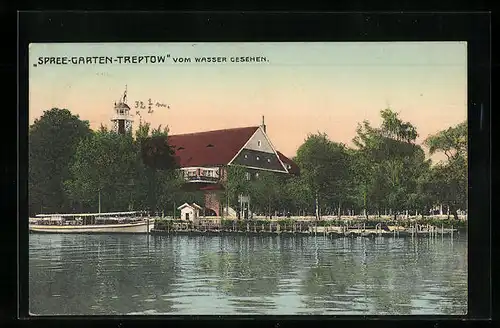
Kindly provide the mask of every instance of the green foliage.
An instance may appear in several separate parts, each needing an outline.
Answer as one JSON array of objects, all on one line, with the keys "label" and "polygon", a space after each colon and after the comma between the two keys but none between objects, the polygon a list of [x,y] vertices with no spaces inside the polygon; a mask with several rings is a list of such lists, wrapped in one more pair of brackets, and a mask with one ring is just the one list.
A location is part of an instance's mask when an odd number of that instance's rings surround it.
[{"label": "green foliage", "polygon": [[128,207],[135,189],[133,185],[136,161],[134,142],[131,135],[122,135],[102,129],[92,134],[91,138],[82,140],[78,146],[70,168],[71,176],[65,183],[68,193],[73,200],[81,202],[92,208],[97,209],[99,198],[99,192],[101,197],[102,211],[118,211]]},{"label": "green foliage", "polygon": [[316,207],[320,207],[322,203],[340,204],[345,198],[346,192],[350,184],[350,169],[349,171],[350,160],[348,151],[345,145],[333,142],[323,133],[317,133],[319,134],[309,135],[303,144],[299,148],[295,159],[300,168],[302,179],[314,196],[316,201]]},{"label": "green foliage", "polygon": [[436,201],[436,205],[444,205],[449,207],[456,219],[457,217],[457,210],[462,210],[467,209],[467,123],[463,122],[455,126],[439,132],[437,134],[429,136],[424,142],[429,148],[430,153],[443,152],[447,158],[447,161],[439,163],[431,169],[430,178],[432,182],[429,187],[431,193]]},{"label": "green foliage", "polygon": [[168,129],[159,128],[151,130],[149,124],[141,124],[136,132],[136,139],[129,133],[123,135],[108,130],[104,127],[93,133],[92,137],[84,140],[76,148],[76,152],[70,167],[71,177],[65,183],[67,192],[73,200],[84,203],[93,210],[97,210],[99,194],[100,193],[102,211],[119,211],[125,209],[146,209],[152,211],[159,211],[175,201],[175,194],[172,190],[178,190],[181,182],[178,172],[174,169],[166,170],[158,170],[145,165],[142,160],[141,143],[150,136],[167,138]]},{"label": "green foliage", "polygon": [[418,186],[422,184],[421,178],[430,164],[425,160],[425,155],[423,149],[414,143],[418,135],[415,128],[411,123],[402,121],[397,114],[389,109],[381,110],[382,123],[380,128],[372,128],[368,122],[358,125],[357,134],[353,141],[357,148],[357,153],[354,158],[357,163],[355,167],[354,179],[360,186],[358,193],[358,199],[363,198],[362,202],[364,211],[379,212],[388,208],[395,214],[399,211],[425,207],[427,198],[418,191],[423,192]]},{"label": "green foliage", "polygon": [[80,141],[90,136],[91,132],[88,121],[83,121],[77,116],[71,114],[69,110],[65,109],[52,108],[51,110],[45,111],[43,115],[32,124],[29,129],[29,164],[28,193],[29,210],[31,214],[42,212],[55,212],[68,211],[72,206],[64,191],[63,182],[70,177],[69,164]]},{"label": "green foliage", "polygon": [[250,191],[249,187],[249,183],[247,177],[247,171],[244,167],[236,165],[231,165],[226,168],[227,179],[223,183],[225,191],[225,200],[229,195],[229,204],[233,206],[238,205],[238,196],[241,194],[246,194]]}]

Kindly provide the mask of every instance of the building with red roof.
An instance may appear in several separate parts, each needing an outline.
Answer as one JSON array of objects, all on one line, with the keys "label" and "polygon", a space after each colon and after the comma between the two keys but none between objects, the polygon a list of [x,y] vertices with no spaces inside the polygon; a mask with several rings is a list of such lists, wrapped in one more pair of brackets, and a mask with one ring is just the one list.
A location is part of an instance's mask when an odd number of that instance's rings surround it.
[{"label": "building with red roof", "polygon": [[227,175],[226,167],[233,165],[246,168],[248,181],[253,176],[257,177],[259,171],[267,171],[279,174],[299,174],[299,168],[293,161],[275,149],[266,133],[266,128],[263,117],[263,125],[184,134],[168,136],[168,143],[174,151],[176,160],[186,180],[186,185],[205,192],[205,207],[218,216],[222,213],[218,191],[223,189],[222,183]]}]

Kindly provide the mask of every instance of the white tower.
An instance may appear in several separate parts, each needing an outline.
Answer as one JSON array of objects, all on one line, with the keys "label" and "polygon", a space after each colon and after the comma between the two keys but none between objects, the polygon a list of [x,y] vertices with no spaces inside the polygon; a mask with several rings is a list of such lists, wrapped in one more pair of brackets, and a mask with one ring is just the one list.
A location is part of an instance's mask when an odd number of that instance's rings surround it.
[{"label": "white tower", "polygon": [[122,97],[118,103],[115,102],[113,116],[111,120],[113,124],[113,131],[118,133],[123,134],[132,130],[132,125],[133,121],[130,112],[130,107],[126,104],[127,91],[127,87],[125,87],[125,91]]}]

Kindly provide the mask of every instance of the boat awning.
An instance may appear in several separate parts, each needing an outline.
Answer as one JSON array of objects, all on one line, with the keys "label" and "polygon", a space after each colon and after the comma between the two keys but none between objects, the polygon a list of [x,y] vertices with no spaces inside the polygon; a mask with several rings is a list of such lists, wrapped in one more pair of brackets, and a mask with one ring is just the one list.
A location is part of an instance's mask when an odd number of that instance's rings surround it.
[{"label": "boat awning", "polygon": [[86,213],[64,214],[39,214],[35,216],[38,218],[61,217],[84,217],[97,216],[101,217],[108,216],[132,215],[135,215],[144,213],[145,212],[135,211],[129,211],[127,212],[119,212],[97,213]]}]

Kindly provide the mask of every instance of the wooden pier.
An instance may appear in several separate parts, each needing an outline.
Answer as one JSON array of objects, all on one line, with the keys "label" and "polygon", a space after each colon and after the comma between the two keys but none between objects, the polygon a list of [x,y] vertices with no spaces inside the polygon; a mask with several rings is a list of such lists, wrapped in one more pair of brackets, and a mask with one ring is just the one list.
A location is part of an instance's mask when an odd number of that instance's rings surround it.
[{"label": "wooden pier", "polygon": [[324,236],[329,238],[356,237],[364,237],[368,238],[381,237],[408,237],[413,238],[447,236],[452,236],[460,234],[457,229],[431,226],[423,226],[415,225],[408,228],[398,227],[383,228],[379,223],[375,228],[340,226],[333,226],[319,227],[315,225],[304,226],[300,224],[286,225],[282,226],[276,223],[262,224],[258,225],[251,221],[238,227],[236,223],[231,226],[221,227],[220,225],[194,226],[187,223],[178,224],[173,226],[161,229],[155,228],[151,230],[151,234],[161,235],[170,234],[176,235],[205,236],[237,235],[256,236]]}]

